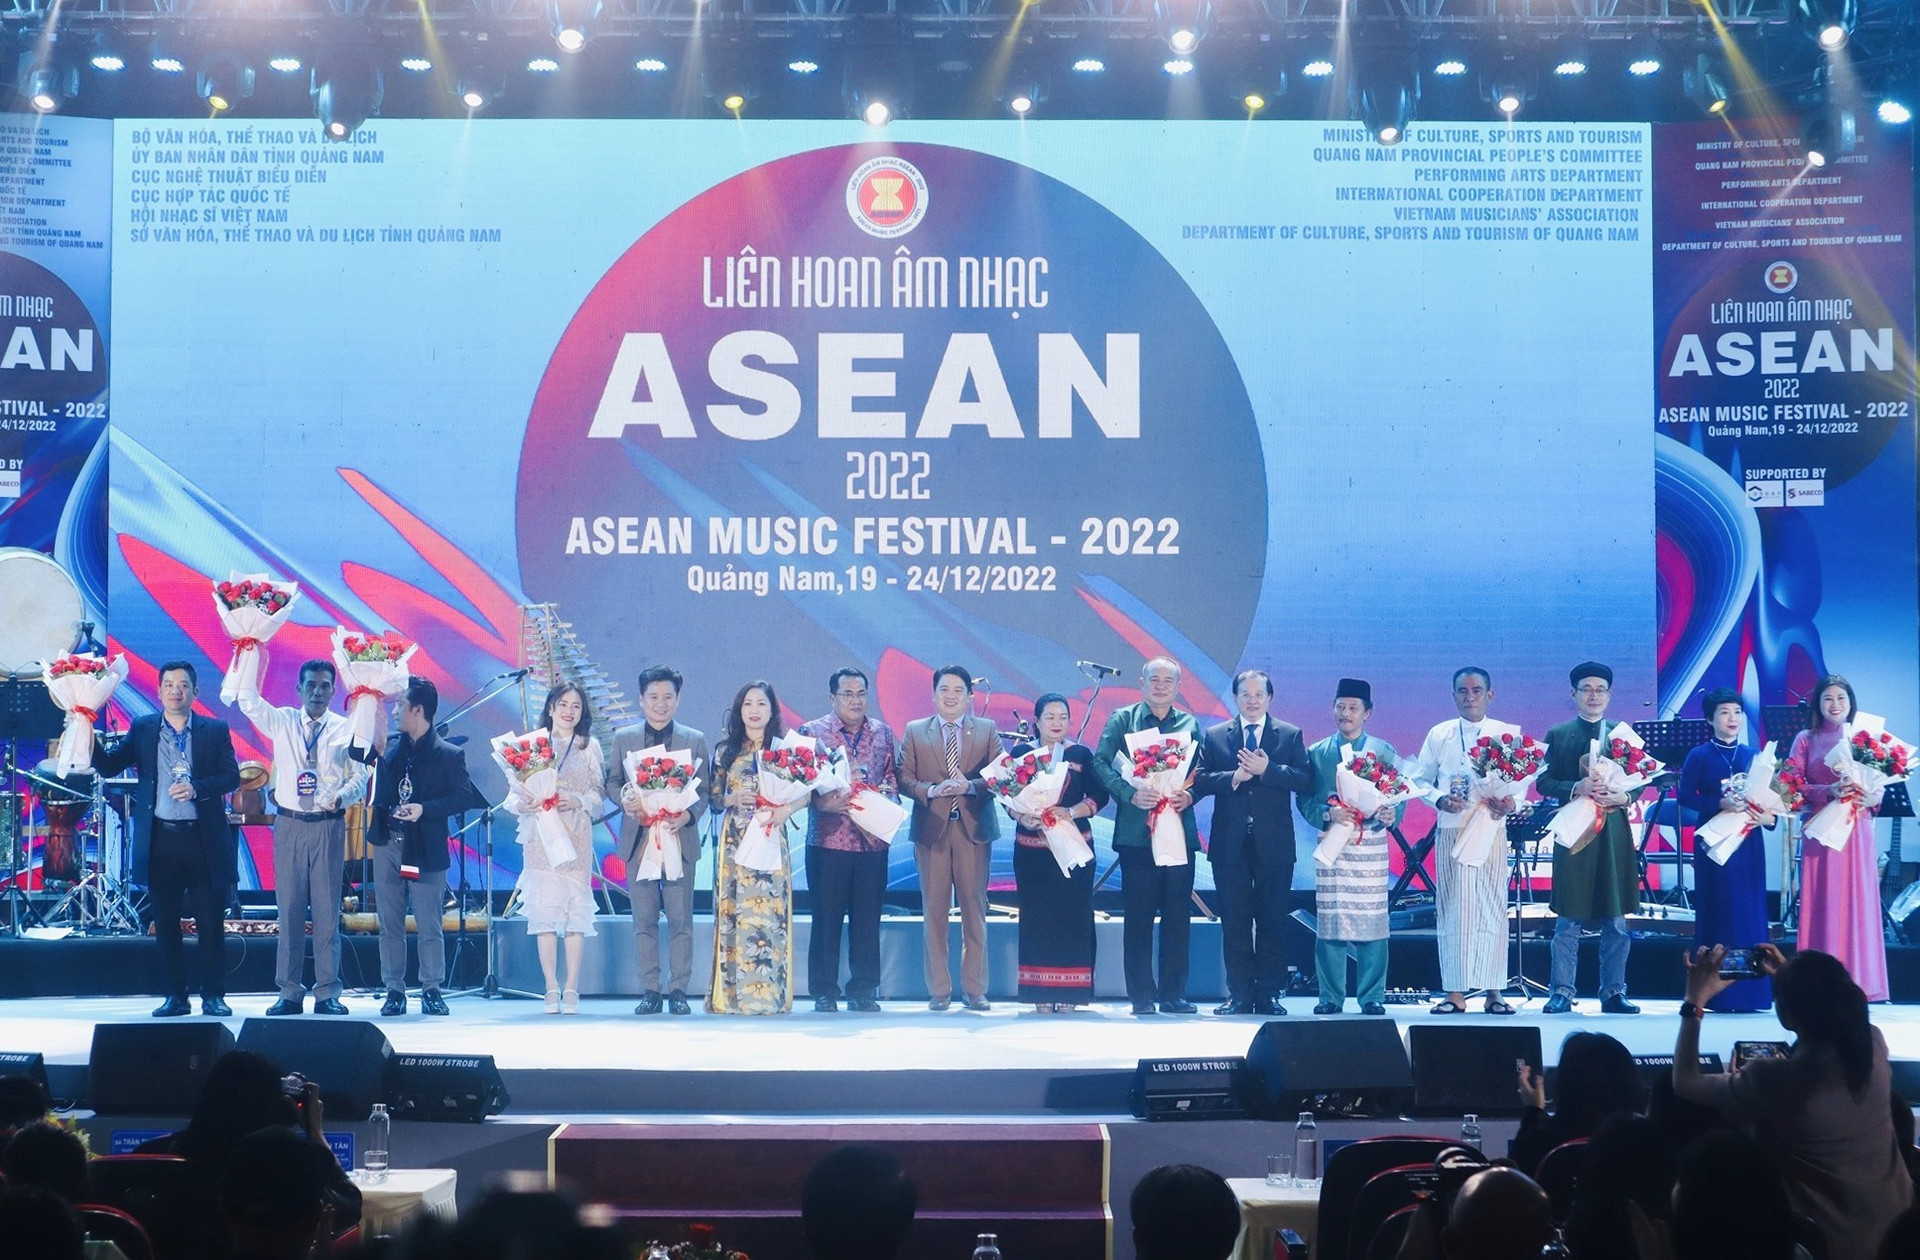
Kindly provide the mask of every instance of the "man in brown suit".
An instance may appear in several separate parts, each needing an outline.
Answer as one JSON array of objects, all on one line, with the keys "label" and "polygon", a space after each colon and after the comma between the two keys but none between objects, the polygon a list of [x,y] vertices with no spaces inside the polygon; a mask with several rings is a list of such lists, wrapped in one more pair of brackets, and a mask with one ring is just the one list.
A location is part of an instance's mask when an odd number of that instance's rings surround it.
[{"label": "man in brown suit", "polygon": [[924,955],[931,1010],[948,1010],[952,988],[948,942],[948,911],[957,900],[962,916],[962,987],[964,1007],[978,1012],[991,1009],[986,996],[985,917],[991,846],[999,834],[998,814],[980,772],[1002,752],[994,723],[968,713],[974,681],[966,668],[949,664],[933,674],[934,715],[905,726],[898,787],[914,801],[910,829],[922,894],[925,931]]}]

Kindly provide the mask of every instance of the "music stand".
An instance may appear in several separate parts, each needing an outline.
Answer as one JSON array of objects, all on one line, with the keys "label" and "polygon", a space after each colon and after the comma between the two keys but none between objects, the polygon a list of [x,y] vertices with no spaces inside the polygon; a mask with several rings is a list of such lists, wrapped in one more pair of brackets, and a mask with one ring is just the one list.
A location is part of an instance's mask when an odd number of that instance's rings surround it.
[{"label": "music stand", "polygon": [[[1629,724],[1643,741],[1649,754],[1668,767],[1668,771],[1652,780],[1659,792],[1653,806],[1643,814],[1644,833],[1638,849],[1639,882],[1644,899],[1652,903],[1691,909],[1685,881],[1685,858],[1680,849],[1681,827],[1677,795],[1678,768],[1690,751],[1712,739],[1712,723],[1703,719],[1646,720]],[[1665,807],[1671,810],[1674,841],[1671,854],[1653,855],[1648,850]],[[1675,888],[1665,895],[1652,888],[1649,869],[1655,865],[1673,865],[1676,875]]]},{"label": "music stand", "polygon": [[[24,676],[9,674],[0,679],[0,739],[5,742],[4,779],[9,795],[24,796],[17,789],[20,772],[17,759],[17,741],[51,742],[59,739],[66,718],[37,674]],[[8,858],[8,885],[3,901],[7,908],[9,929],[17,938],[23,931],[22,914],[37,924],[42,922],[20,882],[29,869],[28,841],[23,818]]]},{"label": "music stand", "polygon": [[[1501,994],[1518,990],[1521,1005],[1551,992],[1550,986],[1531,979],[1525,975],[1523,946],[1524,924],[1524,904],[1533,902],[1531,881],[1537,877],[1540,858],[1538,845],[1559,805],[1557,801],[1544,799],[1533,803],[1523,802],[1521,808],[1508,817],[1507,836],[1510,852],[1510,902],[1512,921],[1510,944],[1513,954],[1513,970],[1500,989]],[[1529,868],[1524,877],[1521,870],[1523,863]]]},{"label": "music stand", "polygon": [[[1788,755],[1793,738],[1800,732],[1809,728],[1812,709],[1806,700],[1788,705],[1767,705],[1762,707],[1762,729],[1767,739],[1776,745],[1776,755],[1783,759]],[[1799,880],[1799,847],[1804,838],[1789,818],[1787,830],[1783,834],[1780,903],[1782,925],[1797,924],[1797,912],[1800,895]]]}]

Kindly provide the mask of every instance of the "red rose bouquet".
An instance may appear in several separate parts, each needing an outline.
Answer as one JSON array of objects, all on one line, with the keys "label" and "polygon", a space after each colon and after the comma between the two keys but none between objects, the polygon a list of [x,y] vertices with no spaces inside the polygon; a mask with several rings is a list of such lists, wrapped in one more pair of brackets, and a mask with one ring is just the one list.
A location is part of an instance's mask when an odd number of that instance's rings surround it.
[{"label": "red rose bouquet", "polygon": [[274,581],[264,573],[243,575],[236,572],[227,580],[213,585],[213,600],[223,627],[233,643],[233,652],[221,684],[221,701],[231,704],[243,696],[257,696],[266,661],[265,645],[288,620],[299,591],[296,583]]},{"label": "red rose bouquet", "polygon": [[356,634],[337,626],[332,637],[334,662],[342,685],[348,688],[346,698],[350,745],[358,750],[372,748],[380,703],[404,693],[410,678],[408,664],[418,647],[391,630],[380,635]]},{"label": "red rose bouquet", "polygon": [[1039,830],[1063,875],[1093,859],[1093,852],[1076,824],[1057,806],[1073,768],[1065,762],[1055,763],[1050,751],[1040,747],[1017,756],[1004,752],[982,771],[988,790],[1016,817],[1038,817]]},{"label": "red rose bouquet", "polygon": [[1548,825],[1548,835],[1559,846],[1578,853],[1602,831],[1607,816],[1617,807],[1600,806],[1596,796],[1614,793],[1634,796],[1666,768],[1646,751],[1641,737],[1626,723],[1616,723],[1607,739],[1590,740],[1588,779],[1593,786],[1588,795],[1579,796],[1563,805]]},{"label": "red rose bouquet", "polygon": [[[1336,793],[1329,798],[1328,805],[1340,805],[1360,815],[1363,820],[1370,819],[1382,809],[1394,807],[1419,794],[1418,789],[1391,764],[1375,752],[1363,751],[1355,754],[1336,770]],[[1361,835],[1366,824],[1330,819],[1314,852],[1317,865],[1331,868],[1347,845]]]},{"label": "red rose bouquet", "polygon": [[1754,826],[1771,826],[1778,814],[1796,809],[1800,796],[1795,788],[1792,805],[1778,786],[1782,769],[1797,780],[1800,771],[1790,763],[1779,764],[1776,753],[1770,743],[1756,753],[1747,771],[1727,784],[1727,794],[1741,797],[1740,808],[1721,810],[1698,826],[1695,832],[1695,847],[1704,847],[1712,861],[1724,865],[1739,848]]},{"label": "red rose bouquet", "polygon": [[510,790],[504,806],[512,814],[535,819],[535,833],[553,866],[561,865],[579,857],[559,811],[561,803],[555,754],[548,730],[541,728],[523,735],[503,734],[490,740],[491,757],[506,775]]},{"label": "red rose bouquet", "polygon": [[1907,779],[1913,762],[1914,748],[1885,732],[1883,720],[1868,714],[1856,714],[1844,738],[1836,743],[1825,762],[1838,775],[1828,802],[1808,820],[1803,833],[1836,851],[1844,849],[1862,812],[1876,810],[1887,784]]},{"label": "red rose bouquet", "polygon": [[1467,797],[1469,804],[1455,838],[1451,856],[1465,866],[1484,866],[1504,826],[1506,813],[1495,813],[1490,803],[1502,802],[1510,813],[1524,802],[1528,789],[1546,764],[1545,746],[1509,724],[1489,721],[1474,744],[1467,751],[1469,778]]},{"label": "red rose bouquet", "polygon": [[814,791],[829,763],[810,737],[789,731],[760,753],[757,759],[757,796],[754,815],[735,850],[734,859],[745,868],[766,873],[781,871],[788,858],[784,837],[776,837],[772,819],[775,809],[803,800]]},{"label": "red rose bouquet", "polygon": [[110,662],[97,656],[69,654],[41,664],[42,678],[53,700],[67,714],[55,755],[56,773],[63,776],[90,768],[94,744],[94,724],[120,682],[124,680],[128,671],[124,656],[114,656]]},{"label": "red rose bouquet", "polygon": [[627,753],[623,759],[626,781],[622,791],[622,804],[635,799],[643,811],[637,823],[644,830],[636,876],[642,879],[663,878],[670,881],[683,879],[685,872],[678,831],[666,820],[689,809],[698,800],[701,781],[698,776],[699,763],[688,750],[669,750],[662,744]]},{"label": "red rose bouquet", "polygon": [[1192,782],[1190,769],[1199,745],[1189,734],[1148,730],[1126,734],[1124,750],[1116,755],[1116,768],[1134,789],[1151,788],[1164,798],[1149,811],[1150,841],[1155,864],[1165,866],[1185,865],[1189,860],[1184,828],[1179,813],[1164,799],[1187,788]]}]

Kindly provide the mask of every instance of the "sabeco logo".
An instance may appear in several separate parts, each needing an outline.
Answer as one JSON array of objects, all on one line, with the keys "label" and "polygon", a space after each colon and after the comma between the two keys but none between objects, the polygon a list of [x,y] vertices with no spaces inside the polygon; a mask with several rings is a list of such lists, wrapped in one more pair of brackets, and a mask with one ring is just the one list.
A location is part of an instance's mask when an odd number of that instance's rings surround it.
[{"label": "sabeco logo", "polygon": [[917,226],[926,213],[929,191],[925,178],[915,166],[899,158],[888,156],[870,160],[855,170],[847,184],[846,203],[850,219],[863,231],[877,238],[890,239],[902,236]]}]

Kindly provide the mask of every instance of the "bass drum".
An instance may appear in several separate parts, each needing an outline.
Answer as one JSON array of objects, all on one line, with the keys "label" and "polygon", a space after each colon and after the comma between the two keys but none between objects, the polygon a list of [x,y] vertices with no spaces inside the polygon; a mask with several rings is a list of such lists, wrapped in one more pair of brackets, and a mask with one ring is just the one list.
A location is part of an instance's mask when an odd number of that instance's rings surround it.
[{"label": "bass drum", "polygon": [[49,556],[27,548],[0,547],[0,670],[17,674],[37,674],[41,663],[69,652],[85,614],[78,586],[62,567]]}]

